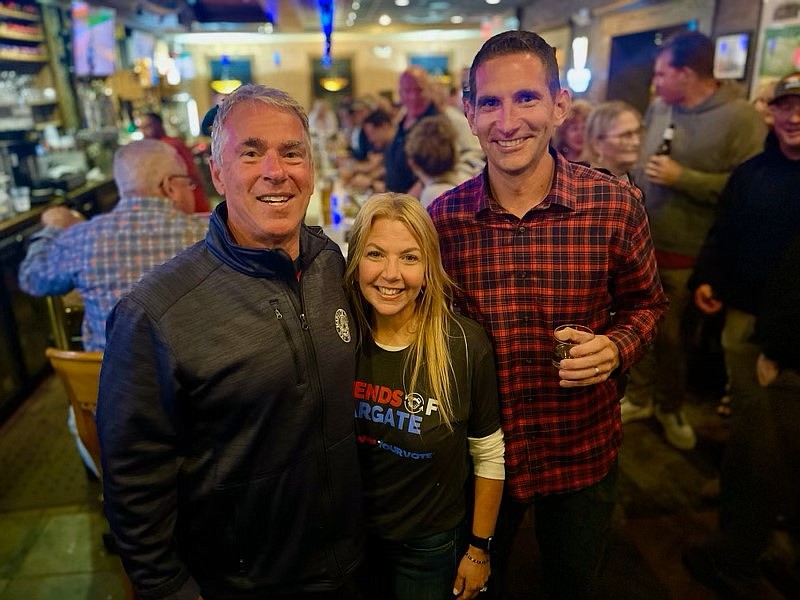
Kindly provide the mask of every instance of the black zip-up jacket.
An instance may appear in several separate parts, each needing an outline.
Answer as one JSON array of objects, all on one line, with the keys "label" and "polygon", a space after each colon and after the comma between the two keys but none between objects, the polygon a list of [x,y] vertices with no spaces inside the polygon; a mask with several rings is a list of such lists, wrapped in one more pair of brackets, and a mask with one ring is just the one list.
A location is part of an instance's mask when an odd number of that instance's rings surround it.
[{"label": "black zip-up jacket", "polygon": [[355,335],[349,328],[350,312],[341,282],[344,264],[340,249],[317,228],[301,228],[299,275],[286,252],[241,247],[232,242],[226,226],[227,212],[224,202],[213,212],[207,238],[148,275],[117,305],[108,322],[108,339],[101,376],[97,418],[102,450],[105,509],[125,567],[142,598],[231,599],[286,597],[338,588],[358,564],[361,546],[361,493],[353,421],[352,388],[355,369]]}]

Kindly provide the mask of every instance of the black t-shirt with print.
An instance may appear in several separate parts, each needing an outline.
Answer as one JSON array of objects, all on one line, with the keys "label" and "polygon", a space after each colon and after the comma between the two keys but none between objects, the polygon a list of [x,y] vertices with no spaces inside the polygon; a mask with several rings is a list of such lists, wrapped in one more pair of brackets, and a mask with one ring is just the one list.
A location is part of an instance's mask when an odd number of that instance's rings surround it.
[{"label": "black t-shirt with print", "polygon": [[427,389],[427,377],[424,371],[415,390],[406,390],[404,366],[408,350],[387,351],[368,341],[360,354],[354,392],[356,427],[365,492],[365,508],[370,529],[382,538],[403,541],[431,535],[454,527],[463,519],[465,511],[464,485],[469,474],[468,436],[479,438],[490,435],[500,427],[498,398],[493,351],[485,333],[476,322],[458,315],[450,325],[450,349],[453,371],[451,384],[454,415],[452,431],[440,420],[436,402]]}]

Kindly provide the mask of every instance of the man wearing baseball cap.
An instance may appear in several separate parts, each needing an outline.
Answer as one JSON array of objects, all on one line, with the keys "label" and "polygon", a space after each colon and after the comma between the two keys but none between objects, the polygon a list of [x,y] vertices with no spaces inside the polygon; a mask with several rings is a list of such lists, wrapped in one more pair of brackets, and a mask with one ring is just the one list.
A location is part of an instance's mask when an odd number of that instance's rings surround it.
[{"label": "man wearing baseball cap", "polygon": [[770,106],[778,104],[783,98],[800,96],[800,72],[795,72],[783,77],[776,85],[772,99],[767,102]]},{"label": "man wearing baseball cap", "polygon": [[767,136],[764,152],[743,163],[734,170],[720,199],[718,216],[708,235],[689,283],[694,292],[695,305],[708,315],[726,309],[722,341],[731,388],[733,427],[724,455],[720,476],[720,508],[719,531],[708,544],[687,549],[684,553],[684,563],[698,580],[727,597],[773,598],[766,583],[760,576],[758,563],[779,515],[787,515],[796,505],[798,497],[790,498],[788,482],[792,476],[785,471],[786,447],[780,444],[776,431],[777,422],[766,389],[758,384],[756,367],[761,348],[753,337],[757,317],[768,308],[763,293],[787,249],[800,233],[800,71],[781,78],[768,105],[773,121],[773,130]]}]

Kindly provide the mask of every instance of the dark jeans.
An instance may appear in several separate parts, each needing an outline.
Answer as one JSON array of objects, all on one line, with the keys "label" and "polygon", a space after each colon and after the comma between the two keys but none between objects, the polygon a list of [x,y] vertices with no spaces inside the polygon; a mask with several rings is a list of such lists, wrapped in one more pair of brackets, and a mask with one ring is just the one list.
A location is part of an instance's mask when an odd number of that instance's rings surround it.
[{"label": "dark jeans", "polygon": [[725,449],[720,477],[720,497],[719,532],[712,542],[715,560],[722,568],[744,576],[759,574],[758,561],[768,544],[769,537],[779,516],[795,518],[800,494],[800,374],[796,371],[784,370],[766,390],[765,398],[744,404],[735,410],[741,413]]},{"label": "dark jeans", "polygon": [[[544,585],[549,598],[574,600],[592,598],[606,550],[608,534],[617,494],[618,467],[616,463],[606,477],[596,484],[577,491],[538,497],[533,500],[535,537],[540,550]],[[531,504],[519,503],[504,495],[493,542],[492,567],[488,596],[498,600],[503,598],[510,554],[515,535],[524,516]]]},{"label": "dark jeans", "polygon": [[363,600],[442,600],[451,598],[457,567],[466,549],[465,540],[465,526],[461,524],[454,529],[404,543],[385,540],[370,536],[367,541],[365,561],[358,579],[361,585]]}]

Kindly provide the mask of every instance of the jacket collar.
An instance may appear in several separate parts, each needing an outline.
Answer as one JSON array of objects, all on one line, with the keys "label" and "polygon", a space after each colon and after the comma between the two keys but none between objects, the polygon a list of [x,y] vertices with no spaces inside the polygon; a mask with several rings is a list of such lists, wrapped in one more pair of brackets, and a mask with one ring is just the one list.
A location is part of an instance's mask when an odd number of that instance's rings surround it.
[{"label": "jacket collar", "polygon": [[[205,241],[210,252],[217,258],[235,270],[251,277],[292,280],[296,278],[295,265],[286,251],[280,248],[254,248],[242,246],[235,243],[227,226],[228,215],[226,202],[221,202],[212,213]],[[298,261],[298,270],[302,270],[313,261],[326,245],[327,239],[318,227],[310,228],[301,223],[300,242],[300,255]]]}]

